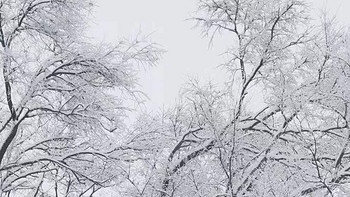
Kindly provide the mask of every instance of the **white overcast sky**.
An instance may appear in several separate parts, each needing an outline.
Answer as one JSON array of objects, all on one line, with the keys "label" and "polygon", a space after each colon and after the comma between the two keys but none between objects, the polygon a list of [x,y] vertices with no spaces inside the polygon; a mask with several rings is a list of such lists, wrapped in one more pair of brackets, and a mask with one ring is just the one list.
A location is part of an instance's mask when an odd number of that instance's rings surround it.
[{"label": "white overcast sky", "polygon": [[[133,38],[140,32],[144,35],[152,33],[150,37],[154,42],[159,43],[166,52],[163,56],[157,67],[149,69],[140,75],[140,83],[144,92],[148,95],[151,100],[147,102],[147,106],[152,109],[156,109],[172,103],[177,96],[181,85],[185,83],[189,78],[194,77],[204,80],[210,79],[218,83],[223,82],[222,72],[216,67],[225,60],[220,56],[228,45],[232,42],[228,36],[218,37],[216,38],[212,47],[208,47],[209,39],[202,36],[199,28],[194,28],[195,22],[186,20],[190,18],[196,10],[197,0],[96,0],[97,6],[94,12],[94,20],[89,31],[89,35],[93,37],[98,41],[112,42],[124,37],[129,38]],[[343,25],[350,25],[350,0],[309,0],[314,6],[316,12],[323,8],[327,8],[332,14],[336,14],[339,22]]]}]

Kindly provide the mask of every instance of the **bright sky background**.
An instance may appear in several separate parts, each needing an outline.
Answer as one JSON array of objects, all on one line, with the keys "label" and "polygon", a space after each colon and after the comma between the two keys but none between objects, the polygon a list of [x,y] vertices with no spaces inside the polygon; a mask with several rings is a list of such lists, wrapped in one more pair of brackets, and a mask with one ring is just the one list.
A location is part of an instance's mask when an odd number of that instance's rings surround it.
[{"label": "bright sky background", "polygon": [[[227,46],[232,42],[228,36],[217,37],[214,41],[214,45],[210,47],[208,38],[202,36],[200,28],[193,28],[196,22],[185,19],[190,18],[197,9],[197,0],[95,0],[98,6],[94,12],[95,21],[91,25],[91,29],[89,35],[93,37],[98,41],[112,42],[124,37],[129,38],[133,38],[140,32],[144,35],[151,34],[150,38],[155,42],[160,44],[167,52],[163,56],[158,66],[148,69],[140,75],[140,83],[144,92],[149,96],[150,100],[145,105],[150,109],[157,109],[170,104],[177,98],[180,86],[194,76],[204,81],[210,79],[218,83],[223,83],[223,72],[216,68],[219,64],[224,62],[222,54]],[[336,14],[340,23],[344,25],[350,25],[350,0],[308,0],[314,5],[316,13],[323,8],[327,8],[331,14]]]}]

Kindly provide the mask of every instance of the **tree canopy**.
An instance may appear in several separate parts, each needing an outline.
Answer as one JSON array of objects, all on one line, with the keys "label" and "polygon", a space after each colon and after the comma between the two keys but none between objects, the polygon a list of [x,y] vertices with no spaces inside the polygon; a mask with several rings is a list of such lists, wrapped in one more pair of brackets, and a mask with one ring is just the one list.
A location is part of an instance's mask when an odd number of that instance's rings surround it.
[{"label": "tree canopy", "polygon": [[[138,67],[154,65],[162,52],[155,44],[139,38],[132,41],[123,40],[115,44],[92,45],[83,35],[93,3],[86,0],[0,0],[0,50],[2,70],[0,102],[0,196],[92,196],[98,193],[102,196],[106,187],[116,196],[144,196],[177,197],[209,196],[224,197],[249,196],[342,196],[349,195],[350,157],[350,133],[348,121],[348,113],[350,73],[349,32],[344,28],[339,28],[334,21],[325,16],[317,23],[310,17],[310,8],[305,0],[199,0],[197,15],[192,19],[205,35],[213,37],[220,36],[220,32],[226,32],[235,43],[225,52],[230,59],[222,66],[229,75],[223,87],[194,80],[185,84],[176,105],[155,113],[142,113],[132,125],[124,125],[123,120],[129,109],[128,103],[139,99],[137,80]],[[251,98],[263,95],[259,102]]]},{"label": "tree canopy", "polygon": [[77,196],[92,193],[103,187],[113,183],[116,176],[113,172],[117,166],[115,162],[122,160],[118,152],[118,147],[122,140],[117,140],[123,129],[123,118],[128,107],[124,105],[124,101],[137,99],[136,72],[139,65],[153,65],[158,59],[159,51],[152,43],[148,43],[143,40],[127,41],[121,41],[115,44],[96,46],[88,43],[83,33],[87,23],[87,15],[92,6],[91,2],[83,0],[20,0],[16,1],[8,0],[1,0],[0,5],[0,31],[2,78],[0,111],[1,109],[0,152],[0,196],[21,196],[25,195],[34,196]]}]

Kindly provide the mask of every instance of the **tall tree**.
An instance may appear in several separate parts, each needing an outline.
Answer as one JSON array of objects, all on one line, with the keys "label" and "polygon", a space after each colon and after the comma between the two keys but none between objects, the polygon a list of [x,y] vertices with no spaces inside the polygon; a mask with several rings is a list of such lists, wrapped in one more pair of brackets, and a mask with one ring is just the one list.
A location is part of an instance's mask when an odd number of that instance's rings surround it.
[{"label": "tall tree", "polygon": [[127,109],[123,101],[137,98],[136,83],[137,66],[141,64],[148,65],[154,64],[158,58],[159,51],[152,43],[148,43],[142,40],[136,40],[132,42],[122,41],[114,45],[106,44],[95,46],[88,43],[83,34],[89,12],[93,5],[89,0],[0,0],[0,49],[2,72],[0,101],[0,188],[0,196],[23,196],[24,194],[32,196],[76,196],[90,194],[111,183],[114,179],[117,166],[115,162],[123,159],[118,150],[118,137],[123,130],[123,118]]},{"label": "tall tree", "polygon": [[[195,19],[207,35],[216,36],[218,32],[227,32],[232,38],[235,44],[226,52],[231,59],[224,66],[231,75],[225,88],[216,88],[211,84],[203,86],[193,83],[182,96],[182,102],[172,110],[146,121],[140,121],[133,139],[135,148],[147,150],[150,155],[144,155],[144,161],[153,161],[144,167],[153,173],[145,174],[143,180],[148,180],[139,184],[132,181],[131,187],[150,192],[146,196],[185,196],[275,196],[322,196],[349,195],[349,139],[348,114],[349,92],[348,88],[350,65],[348,32],[335,26],[333,21],[324,17],[319,25],[311,25],[307,3],[301,0],[201,0],[199,6],[200,13]],[[261,95],[262,99],[252,99]]]}]

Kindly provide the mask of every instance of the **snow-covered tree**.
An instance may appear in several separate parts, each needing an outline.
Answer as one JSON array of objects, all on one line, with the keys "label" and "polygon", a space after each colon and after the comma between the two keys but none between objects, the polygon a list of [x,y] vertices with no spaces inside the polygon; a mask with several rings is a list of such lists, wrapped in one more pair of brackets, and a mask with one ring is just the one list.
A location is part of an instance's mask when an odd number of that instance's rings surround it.
[{"label": "snow-covered tree", "polygon": [[143,153],[138,156],[140,162],[130,167],[143,166],[148,173],[128,174],[129,188],[134,188],[133,196],[231,196],[340,196],[349,195],[349,177],[350,173],[349,158],[350,135],[348,119],[350,57],[349,50],[349,35],[347,31],[336,26],[334,21],[323,17],[319,26],[309,16],[309,8],[304,0],[200,0],[198,15],[195,19],[202,28],[205,34],[216,37],[219,32],[226,32],[233,40],[234,45],[226,52],[230,60],[223,65],[230,75],[225,88],[192,83],[181,96],[181,103],[172,109],[156,116],[144,118],[139,121],[130,144]]},{"label": "snow-covered tree", "polygon": [[88,43],[84,34],[88,15],[94,4],[87,0],[0,0],[0,53],[1,59],[0,116],[0,196],[73,196],[88,195],[110,184],[117,182],[118,162],[123,159],[118,138],[124,130],[123,118],[128,107],[124,105],[124,101],[139,98],[136,86],[136,76],[138,65],[153,65],[158,59],[159,50],[154,45],[143,40],[124,41],[114,44],[104,44],[97,46]]}]

